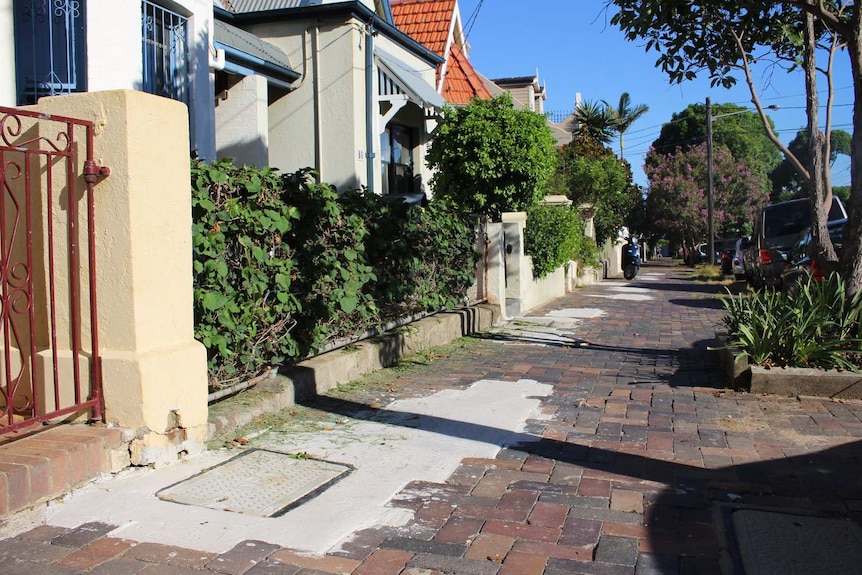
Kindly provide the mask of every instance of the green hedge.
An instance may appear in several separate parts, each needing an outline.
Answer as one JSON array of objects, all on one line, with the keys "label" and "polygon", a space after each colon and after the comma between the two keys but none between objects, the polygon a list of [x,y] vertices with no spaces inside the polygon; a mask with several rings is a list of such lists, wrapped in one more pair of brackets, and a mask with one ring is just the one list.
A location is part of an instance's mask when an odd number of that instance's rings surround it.
[{"label": "green hedge", "polygon": [[228,159],[210,164],[192,161],[195,334],[208,350],[210,388],[222,388],[260,373],[268,367],[292,363],[334,340],[355,335],[389,320],[424,311],[437,311],[461,301],[475,278],[475,233],[472,223],[452,213],[444,203],[433,202],[425,209],[360,191],[339,196],[329,185],[315,182],[310,169],[284,175],[268,168],[235,167]]},{"label": "green hedge", "polygon": [[580,219],[578,210],[569,206],[539,205],[528,210],[525,231],[525,252],[532,257],[534,278],[543,278],[569,261],[578,261],[590,267],[598,264],[598,251],[593,239],[584,235],[584,222]]}]

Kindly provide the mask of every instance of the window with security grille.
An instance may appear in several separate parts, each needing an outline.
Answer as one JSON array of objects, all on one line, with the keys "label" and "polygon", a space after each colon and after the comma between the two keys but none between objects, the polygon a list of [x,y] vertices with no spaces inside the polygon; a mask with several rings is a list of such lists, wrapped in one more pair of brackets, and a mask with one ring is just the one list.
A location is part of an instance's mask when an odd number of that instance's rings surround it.
[{"label": "window with security grille", "polygon": [[142,4],[143,72],[142,91],[189,103],[188,92],[189,72],[188,59],[187,18],[151,2],[144,0]]},{"label": "window with security grille", "polygon": [[17,100],[19,105],[34,104],[40,97],[85,91],[86,47],[85,23],[86,19],[86,0],[13,0],[14,18]]}]

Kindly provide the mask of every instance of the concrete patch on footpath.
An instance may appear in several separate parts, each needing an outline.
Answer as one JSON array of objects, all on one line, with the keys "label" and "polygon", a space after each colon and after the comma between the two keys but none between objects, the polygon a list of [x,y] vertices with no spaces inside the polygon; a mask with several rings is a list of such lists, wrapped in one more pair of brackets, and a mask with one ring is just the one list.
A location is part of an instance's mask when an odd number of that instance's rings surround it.
[{"label": "concrete patch on footpath", "polygon": [[253,539],[312,553],[324,553],[348,539],[352,533],[372,525],[404,525],[414,516],[411,510],[391,508],[386,504],[407,484],[414,481],[443,482],[468,457],[493,458],[502,447],[540,439],[524,432],[527,420],[546,418],[539,413],[540,398],[551,394],[552,386],[525,379],[516,381],[479,380],[465,390],[444,390],[430,396],[397,400],[384,408],[367,410],[367,418],[347,419],[327,432],[266,433],[250,441],[249,447],[303,454],[355,467],[354,471],[312,499],[276,518],[259,517],[158,500],[155,493],[235,457],[236,451],[210,452],[158,470],[130,470],[112,478],[91,484],[48,508],[47,524],[71,528],[85,522],[100,522],[119,526],[111,536],[213,552],[224,552],[243,540]]},{"label": "concrete patch on footpath", "polygon": [[666,273],[659,273],[651,272],[649,273],[640,273],[631,283],[635,283],[639,281],[657,281],[665,279]]},{"label": "concrete patch on footpath", "polygon": [[494,339],[507,343],[565,346],[578,347],[582,341],[574,335],[583,320],[599,318],[605,315],[605,311],[598,308],[565,308],[550,311],[544,315],[531,315],[520,317],[513,321],[489,329],[487,333]]},{"label": "concrete patch on footpath", "polygon": [[624,301],[649,301],[654,299],[652,296],[641,293],[617,293],[609,295],[599,294],[589,294],[589,297],[601,298]]}]

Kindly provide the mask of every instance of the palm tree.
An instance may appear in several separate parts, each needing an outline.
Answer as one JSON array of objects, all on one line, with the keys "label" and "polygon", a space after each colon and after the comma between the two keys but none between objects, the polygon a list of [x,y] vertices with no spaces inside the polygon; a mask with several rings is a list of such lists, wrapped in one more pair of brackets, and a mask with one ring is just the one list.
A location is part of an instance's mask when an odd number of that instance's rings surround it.
[{"label": "palm tree", "polygon": [[624,133],[630,128],[632,124],[649,110],[649,106],[642,104],[638,105],[632,108],[630,96],[628,92],[623,92],[620,97],[616,108],[611,107],[606,101],[603,101],[607,113],[611,120],[613,126],[613,130],[619,134],[620,150],[620,157],[623,158],[624,140]]},{"label": "palm tree", "polygon": [[574,112],[574,118],[577,124],[574,134],[579,134],[586,135],[598,142],[604,145],[608,144],[611,140],[616,129],[614,121],[609,112],[609,108],[606,103],[602,104],[592,101],[585,101],[578,104]]}]

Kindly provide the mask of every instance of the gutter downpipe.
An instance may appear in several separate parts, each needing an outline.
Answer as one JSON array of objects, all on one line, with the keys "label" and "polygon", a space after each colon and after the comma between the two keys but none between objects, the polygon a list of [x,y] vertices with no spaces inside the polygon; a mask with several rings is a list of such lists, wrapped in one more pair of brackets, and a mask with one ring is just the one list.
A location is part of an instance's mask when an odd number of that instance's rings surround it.
[{"label": "gutter downpipe", "polygon": [[375,156],[374,149],[375,144],[373,131],[375,122],[373,114],[374,104],[374,34],[373,21],[368,24],[366,31],[365,77],[366,85],[366,167],[367,189],[374,194],[374,160]]},{"label": "gutter downpipe", "polygon": [[320,91],[319,50],[319,25],[315,24],[313,31],[312,40],[313,89],[314,145],[314,155],[315,177],[318,184],[322,181],[322,157],[323,153],[322,140],[321,104]]}]

